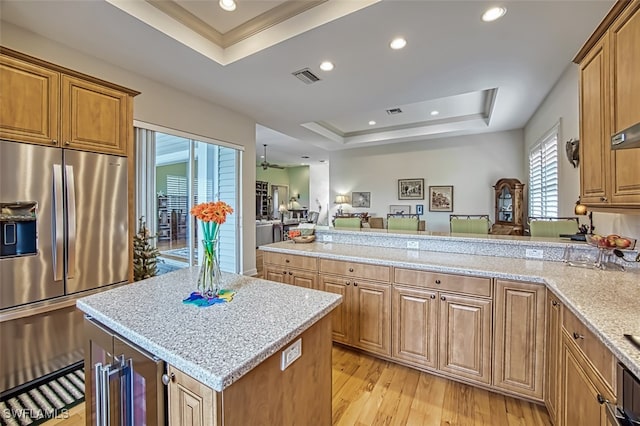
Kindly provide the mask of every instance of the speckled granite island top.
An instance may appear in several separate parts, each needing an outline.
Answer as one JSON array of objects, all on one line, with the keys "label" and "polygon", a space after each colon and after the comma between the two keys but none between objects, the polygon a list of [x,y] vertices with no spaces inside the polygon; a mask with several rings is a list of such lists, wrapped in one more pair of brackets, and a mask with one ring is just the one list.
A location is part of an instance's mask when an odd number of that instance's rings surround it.
[{"label": "speckled granite island top", "polygon": [[198,269],[194,267],[170,273],[77,300],[78,308],[136,345],[188,374],[216,391],[221,391],[283,347],[341,303],[342,296],[223,272],[223,288],[237,291],[232,302],[202,308],[181,302],[196,288]]},{"label": "speckled granite island top", "polygon": [[581,319],[590,330],[594,332],[619,360],[625,364],[635,375],[640,377],[640,351],[622,336],[626,333],[640,336],[640,269],[635,268],[622,272],[572,267],[562,262],[438,252],[329,243],[296,244],[288,241],[259,247],[265,251],[305,255],[321,258],[421,269],[438,272],[489,277],[541,283],[551,289],[569,309]]}]

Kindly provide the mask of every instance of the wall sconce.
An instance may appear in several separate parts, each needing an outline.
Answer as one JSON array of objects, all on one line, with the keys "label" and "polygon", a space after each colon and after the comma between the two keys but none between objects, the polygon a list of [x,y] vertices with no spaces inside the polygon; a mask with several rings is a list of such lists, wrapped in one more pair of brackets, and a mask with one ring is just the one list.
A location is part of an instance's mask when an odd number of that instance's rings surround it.
[{"label": "wall sconce", "polygon": [[281,215],[281,222],[285,221],[284,220],[284,214],[288,212],[287,206],[283,203],[281,205],[280,203],[278,210]]},{"label": "wall sconce", "polygon": [[338,208],[337,212],[338,216],[343,214],[342,205],[344,204],[348,204],[349,202],[348,196],[344,195],[337,195],[335,199],[335,204],[338,204]]},{"label": "wall sconce", "polygon": [[583,225],[580,226],[580,233],[587,234],[593,234],[595,228],[593,224],[593,212],[589,211],[588,210],[587,206],[583,205],[580,201],[580,197],[579,197],[574,208],[574,213],[577,215],[588,215],[589,222],[589,226]]}]

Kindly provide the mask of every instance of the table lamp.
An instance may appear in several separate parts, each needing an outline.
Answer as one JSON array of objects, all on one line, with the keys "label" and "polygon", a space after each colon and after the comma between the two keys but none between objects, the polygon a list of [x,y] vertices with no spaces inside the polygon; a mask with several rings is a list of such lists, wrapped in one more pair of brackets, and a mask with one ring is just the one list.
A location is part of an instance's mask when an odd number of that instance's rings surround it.
[{"label": "table lamp", "polygon": [[338,204],[338,208],[337,212],[338,216],[343,214],[342,207],[343,204],[348,204],[349,201],[347,196],[345,195],[337,195],[335,199],[335,204]]},{"label": "table lamp", "polygon": [[593,212],[589,211],[588,210],[587,206],[583,205],[580,201],[580,197],[579,197],[574,208],[574,213],[577,215],[588,215],[589,221],[589,226],[587,229],[585,225],[580,225],[580,232],[583,233],[593,234],[595,228],[593,224]]}]

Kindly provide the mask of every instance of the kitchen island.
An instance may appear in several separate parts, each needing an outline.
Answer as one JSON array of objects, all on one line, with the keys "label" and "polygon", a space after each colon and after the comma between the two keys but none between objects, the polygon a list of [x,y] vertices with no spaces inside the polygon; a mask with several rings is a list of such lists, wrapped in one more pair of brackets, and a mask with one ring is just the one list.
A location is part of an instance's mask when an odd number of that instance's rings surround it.
[{"label": "kitchen island", "polygon": [[[182,423],[194,416],[194,395],[186,391],[184,381],[176,385],[176,379],[185,376],[188,382],[211,390],[212,398],[199,400],[197,412],[217,424],[292,424],[291,416],[319,420],[323,424],[331,423],[331,342],[329,313],[342,302],[338,295],[232,274],[223,273],[222,287],[237,292],[231,302],[202,308],[181,302],[196,288],[198,268],[188,268],[78,300],[77,305],[90,319],[89,330],[94,324],[113,333],[115,341],[122,339],[168,365],[165,380],[169,386],[169,424]],[[94,362],[90,361],[92,372],[87,368],[87,407],[96,405],[91,393]],[[85,359],[96,351],[85,345]],[[295,347],[301,335],[302,340],[300,349]]]}]

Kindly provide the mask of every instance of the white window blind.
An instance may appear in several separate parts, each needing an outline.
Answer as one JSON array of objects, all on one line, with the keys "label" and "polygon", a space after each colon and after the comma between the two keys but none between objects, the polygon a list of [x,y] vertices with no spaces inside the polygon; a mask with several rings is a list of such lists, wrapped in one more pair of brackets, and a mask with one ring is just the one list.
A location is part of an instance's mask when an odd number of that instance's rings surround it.
[{"label": "white window blind", "polygon": [[545,137],[532,148],[529,154],[529,216],[538,217],[558,217],[558,147],[558,126],[555,126]]}]

